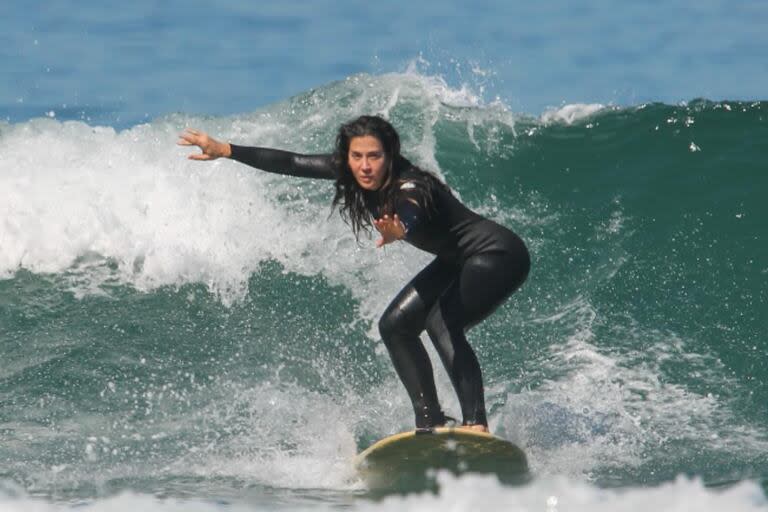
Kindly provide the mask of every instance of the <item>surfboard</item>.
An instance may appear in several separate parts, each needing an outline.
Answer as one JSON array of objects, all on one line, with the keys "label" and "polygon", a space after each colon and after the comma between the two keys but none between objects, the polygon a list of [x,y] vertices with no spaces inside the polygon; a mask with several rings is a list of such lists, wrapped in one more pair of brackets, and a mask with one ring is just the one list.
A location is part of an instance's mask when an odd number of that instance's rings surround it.
[{"label": "surfboard", "polygon": [[458,475],[469,473],[494,474],[504,483],[515,483],[524,481],[528,473],[527,459],[523,451],[514,444],[488,433],[452,427],[440,427],[433,429],[402,432],[385,438],[375,443],[360,453],[355,460],[356,469],[369,488],[402,490],[435,488],[435,470],[446,470]]}]

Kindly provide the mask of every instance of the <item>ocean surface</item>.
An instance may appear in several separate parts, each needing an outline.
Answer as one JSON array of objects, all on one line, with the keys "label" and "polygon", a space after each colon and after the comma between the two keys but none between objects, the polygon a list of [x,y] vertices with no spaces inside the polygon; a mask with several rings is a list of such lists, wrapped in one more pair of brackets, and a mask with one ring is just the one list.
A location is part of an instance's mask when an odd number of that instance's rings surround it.
[{"label": "ocean surface", "polygon": [[[7,2],[0,6],[0,309],[0,511],[396,511],[407,510],[644,511],[649,510],[743,511],[768,510],[768,175],[766,163],[768,132],[768,5],[763,2],[585,2],[509,3],[392,2],[362,6],[352,2],[210,3]],[[329,152],[337,125],[364,112],[385,115],[399,128],[407,157],[439,174],[469,207],[515,230],[530,247],[534,266],[527,282],[501,309],[468,334],[484,371],[491,432],[523,447],[531,463],[531,481],[509,487],[488,476],[438,474],[438,492],[381,495],[368,492],[351,465],[355,454],[383,436],[412,428],[412,411],[376,331],[376,320],[393,296],[431,257],[401,243],[379,250],[364,236],[359,243],[330,207],[333,184],[267,174],[231,161],[192,162],[174,141],[185,127],[197,127],[227,141],[307,152]],[[438,390],[447,413],[460,413],[445,372],[435,363]]]}]

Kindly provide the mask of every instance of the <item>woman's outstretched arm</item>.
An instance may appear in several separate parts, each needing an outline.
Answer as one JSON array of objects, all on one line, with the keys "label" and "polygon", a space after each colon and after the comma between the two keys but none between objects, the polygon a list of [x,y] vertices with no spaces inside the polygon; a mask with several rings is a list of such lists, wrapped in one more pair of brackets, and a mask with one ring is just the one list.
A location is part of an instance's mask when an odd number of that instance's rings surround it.
[{"label": "woman's outstretched arm", "polygon": [[256,168],[269,172],[300,177],[323,179],[336,179],[337,175],[333,165],[331,155],[306,155],[268,148],[252,147],[241,146],[219,141],[202,132],[188,128],[180,136],[178,144],[186,146],[198,146],[203,152],[189,155],[188,159],[206,161],[223,157],[232,159]]}]

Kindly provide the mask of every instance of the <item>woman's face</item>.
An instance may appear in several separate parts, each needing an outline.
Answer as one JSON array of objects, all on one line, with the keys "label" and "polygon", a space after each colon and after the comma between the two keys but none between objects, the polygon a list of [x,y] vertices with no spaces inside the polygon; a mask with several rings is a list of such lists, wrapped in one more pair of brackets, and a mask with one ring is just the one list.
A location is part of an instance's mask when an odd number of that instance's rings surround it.
[{"label": "woman's face", "polygon": [[359,186],[366,190],[378,190],[383,184],[387,177],[387,160],[382,143],[378,138],[370,135],[354,137],[350,140],[348,156],[348,164]]}]

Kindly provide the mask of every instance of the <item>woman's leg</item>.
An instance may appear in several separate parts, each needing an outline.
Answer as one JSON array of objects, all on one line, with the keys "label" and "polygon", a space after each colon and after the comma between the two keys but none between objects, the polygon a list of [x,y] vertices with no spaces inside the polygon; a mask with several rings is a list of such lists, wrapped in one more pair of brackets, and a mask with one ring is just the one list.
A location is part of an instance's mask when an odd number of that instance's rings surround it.
[{"label": "woman's leg", "polygon": [[460,402],[464,425],[487,425],[481,370],[476,355],[467,341],[465,331],[488,316],[523,283],[530,267],[527,252],[516,255],[503,252],[482,253],[469,258],[461,269],[459,279],[451,283],[428,314],[426,327],[456,390]]},{"label": "woman's leg", "polygon": [[429,428],[444,424],[445,417],[439,403],[435,387],[433,371],[428,355],[418,335],[424,330],[428,313],[448,286],[458,278],[456,268],[435,259],[407,284],[392,301],[383,314],[379,323],[380,333],[390,355],[397,373],[406,388],[413,405],[417,428]]}]

